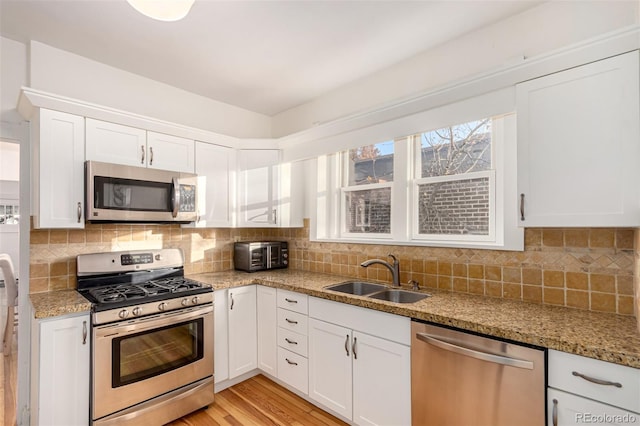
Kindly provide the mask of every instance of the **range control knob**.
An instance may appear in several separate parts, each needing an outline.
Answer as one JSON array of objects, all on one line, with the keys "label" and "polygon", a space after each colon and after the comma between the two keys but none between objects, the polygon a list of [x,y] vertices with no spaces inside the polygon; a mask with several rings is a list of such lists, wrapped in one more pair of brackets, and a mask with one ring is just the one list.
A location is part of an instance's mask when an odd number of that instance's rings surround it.
[{"label": "range control knob", "polygon": [[199,301],[200,300],[198,296],[196,296],[192,298],[192,304],[197,304]]},{"label": "range control knob", "polygon": [[161,254],[156,254],[155,256],[155,260],[157,261],[161,261],[163,259]]},{"label": "range control knob", "polygon": [[127,317],[129,314],[129,313],[126,309],[122,309],[118,314],[119,317],[123,319]]},{"label": "range control knob", "polygon": [[138,307],[136,307],[132,310],[132,313],[134,316],[138,316],[142,314],[142,308]]},{"label": "range control knob", "polygon": [[168,305],[164,302],[163,302],[158,305],[158,310],[161,311],[165,311],[167,306]]},{"label": "range control knob", "polygon": [[182,307],[183,306],[187,306],[189,304],[189,300],[187,298],[183,298],[181,302]]}]

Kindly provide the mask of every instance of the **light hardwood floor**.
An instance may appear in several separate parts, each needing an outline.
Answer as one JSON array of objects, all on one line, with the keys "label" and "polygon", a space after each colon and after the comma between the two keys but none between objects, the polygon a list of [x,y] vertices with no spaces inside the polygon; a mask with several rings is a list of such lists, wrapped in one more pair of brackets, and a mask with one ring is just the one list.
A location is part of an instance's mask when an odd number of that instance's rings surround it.
[{"label": "light hardwood floor", "polygon": [[345,425],[347,424],[311,404],[262,375],[259,375],[215,394],[215,402],[206,409],[200,410],[173,422],[168,426],[259,425],[287,425],[302,426]]},{"label": "light hardwood floor", "polygon": [[[1,359],[0,364],[0,423],[7,426],[16,424],[16,415],[15,410],[16,406],[17,376],[17,336],[14,330],[10,354],[0,354]],[[0,321],[0,330],[4,330],[5,313]],[[6,308],[3,304],[0,308],[4,312],[6,312]]]}]

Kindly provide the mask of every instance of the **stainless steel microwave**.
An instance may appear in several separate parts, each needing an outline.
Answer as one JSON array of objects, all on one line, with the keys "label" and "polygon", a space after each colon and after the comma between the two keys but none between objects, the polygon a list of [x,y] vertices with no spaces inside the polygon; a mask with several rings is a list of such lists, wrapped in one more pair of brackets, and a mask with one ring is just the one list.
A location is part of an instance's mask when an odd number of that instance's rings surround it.
[{"label": "stainless steel microwave", "polygon": [[195,221],[198,213],[197,202],[197,174],[168,171],[149,168],[120,165],[93,161],[85,161],[86,219],[91,222],[150,222],[161,223],[172,222],[185,223]]}]

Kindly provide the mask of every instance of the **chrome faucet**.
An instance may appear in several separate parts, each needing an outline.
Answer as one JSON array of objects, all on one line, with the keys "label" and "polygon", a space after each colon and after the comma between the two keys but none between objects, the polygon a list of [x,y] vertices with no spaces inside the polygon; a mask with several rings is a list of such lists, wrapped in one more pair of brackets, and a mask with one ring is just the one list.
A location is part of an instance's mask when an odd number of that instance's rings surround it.
[{"label": "chrome faucet", "polygon": [[388,262],[380,259],[371,259],[361,263],[361,266],[365,268],[373,264],[379,264],[384,266],[389,269],[392,275],[392,285],[395,286],[400,287],[400,283],[399,281],[400,277],[399,266],[399,262],[395,256],[391,254],[387,255],[394,260],[392,265]]}]

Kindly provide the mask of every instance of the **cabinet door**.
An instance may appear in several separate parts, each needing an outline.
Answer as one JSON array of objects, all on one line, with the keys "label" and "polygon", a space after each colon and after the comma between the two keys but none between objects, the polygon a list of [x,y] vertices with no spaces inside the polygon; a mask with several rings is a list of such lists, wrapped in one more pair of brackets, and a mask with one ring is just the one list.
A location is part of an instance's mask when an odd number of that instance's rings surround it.
[{"label": "cabinet door", "polygon": [[36,209],[34,225],[38,228],[84,228],[84,147],[85,143],[84,134],[84,118],[70,114],[41,109],[37,121],[34,137],[38,139],[34,144],[34,168],[38,178],[33,180],[37,187],[34,191]]},{"label": "cabinet door", "polygon": [[353,420],[355,424],[370,425],[411,425],[411,370],[410,347],[354,331],[352,344],[353,366]]},{"label": "cabinet door", "polygon": [[239,212],[238,217],[240,226],[275,226],[278,222],[276,200],[278,196],[278,172],[279,150],[239,150],[239,163],[238,202]]},{"label": "cabinet door", "polygon": [[145,130],[117,124],[86,118],[86,159],[96,161],[140,167],[146,167],[147,157],[147,144],[146,140],[147,136]]},{"label": "cabinet door", "polygon": [[151,168],[189,173],[194,173],[195,169],[195,141],[188,139],[149,131],[147,134],[147,166]]},{"label": "cabinet door", "polygon": [[221,289],[214,292],[215,299],[214,320],[214,367],[215,383],[221,382],[229,378],[229,343],[228,338],[229,334],[228,323],[228,293],[227,289]]},{"label": "cabinet door", "polygon": [[640,414],[630,412],[595,401],[551,388],[547,388],[547,405],[548,425],[553,426],[582,425],[586,424],[609,425],[623,425],[636,424],[640,418]]},{"label": "cabinet door", "polygon": [[246,287],[233,288],[228,290],[229,298],[228,297],[229,308],[228,312],[229,330],[229,379],[233,378],[257,368],[257,334],[256,311],[256,285],[244,286]]},{"label": "cabinet door", "polygon": [[640,222],[640,193],[637,189],[640,173],[637,162],[640,157],[640,106],[638,52],[636,51],[536,79],[517,85],[518,149],[518,193],[523,197],[519,222],[524,226],[637,226]]},{"label": "cabinet door", "polygon": [[310,399],[347,418],[352,419],[352,368],[351,347],[352,337],[349,329],[314,319],[309,318],[309,354],[308,358],[309,370],[309,395]]},{"label": "cabinet door", "polygon": [[89,314],[79,316],[45,321],[40,322],[39,330],[40,334],[38,400],[38,424],[67,426],[78,425],[87,425],[89,421],[89,385],[90,369]]},{"label": "cabinet door", "polygon": [[271,375],[277,378],[277,365],[278,361],[277,352],[277,314],[276,289],[271,287],[257,286],[257,324],[258,328],[257,332],[258,340],[257,352],[258,356],[258,368]]},{"label": "cabinet door", "polygon": [[196,224],[197,227],[233,227],[232,213],[233,199],[235,192],[234,172],[236,159],[235,158],[235,149],[200,142],[196,142],[195,172],[198,176],[198,199],[199,219]]}]

